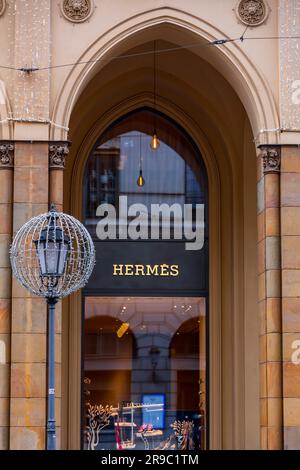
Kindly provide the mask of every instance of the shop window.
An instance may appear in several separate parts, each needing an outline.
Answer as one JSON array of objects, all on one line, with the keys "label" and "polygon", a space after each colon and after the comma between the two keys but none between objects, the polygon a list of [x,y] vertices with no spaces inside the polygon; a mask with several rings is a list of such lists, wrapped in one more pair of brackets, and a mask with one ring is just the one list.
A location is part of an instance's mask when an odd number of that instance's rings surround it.
[{"label": "shop window", "polygon": [[130,298],[86,297],[85,302],[84,409],[84,448],[96,450],[105,449],[198,449],[205,447],[205,360],[205,336],[200,326],[205,329],[205,298]]},{"label": "shop window", "polygon": [[[158,450],[163,449],[194,450],[207,448],[208,425],[207,406],[208,373],[207,356],[208,226],[207,175],[201,154],[183,129],[166,117],[149,109],[141,109],[122,118],[107,129],[96,142],[87,160],[84,184],[84,222],[94,240],[96,251],[96,265],[87,285],[83,291],[84,316],[82,390],[82,448],[92,450],[135,449]],[[150,146],[154,125],[160,142],[159,148],[154,151]],[[158,217],[152,209],[158,206],[160,211]],[[141,173],[143,177],[142,185],[138,179]],[[166,217],[161,213],[166,209]]]}]

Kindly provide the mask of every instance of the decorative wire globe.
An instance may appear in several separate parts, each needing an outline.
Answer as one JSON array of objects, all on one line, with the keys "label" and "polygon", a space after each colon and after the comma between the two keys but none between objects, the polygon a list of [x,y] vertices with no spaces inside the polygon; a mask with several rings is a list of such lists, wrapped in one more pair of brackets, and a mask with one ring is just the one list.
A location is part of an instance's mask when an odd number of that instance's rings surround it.
[{"label": "decorative wire globe", "polygon": [[53,204],[50,211],[34,217],[24,224],[15,235],[10,251],[11,264],[14,275],[22,285],[36,295],[47,298],[62,298],[83,287],[87,282],[93,270],[95,262],[95,250],[93,242],[86,228],[76,218],[56,210]]}]

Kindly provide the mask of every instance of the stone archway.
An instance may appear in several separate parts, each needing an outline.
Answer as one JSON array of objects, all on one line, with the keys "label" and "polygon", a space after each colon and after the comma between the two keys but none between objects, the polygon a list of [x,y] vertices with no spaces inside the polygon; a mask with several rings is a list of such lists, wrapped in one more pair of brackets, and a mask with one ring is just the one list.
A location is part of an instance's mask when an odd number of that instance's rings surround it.
[{"label": "stone archway", "polygon": [[[191,44],[195,45],[195,41],[211,41],[226,37],[226,35],[212,24],[204,21],[200,18],[175,8],[167,7],[165,8],[152,9],[121,23],[105,34],[94,41],[91,45],[77,60],[84,65],[73,66],[58,94],[52,114],[52,122],[60,122],[60,127],[53,126],[50,135],[50,140],[65,140],[73,108],[87,84],[102,68],[105,64],[134,45],[144,43],[152,34],[151,29],[163,30],[162,26],[169,26],[176,45]],[[267,82],[254,65],[237,44],[232,48],[215,48],[206,52],[203,57],[222,73],[235,89],[247,111],[251,124],[254,136],[258,136],[263,129],[275,129],[279,127],[278,115],[272,93],[268,86]],[[277,142],[277,133],[266,135],[264,144],[268,143],[270,139]],[[160,38],[165,38],[163,33]]]},{"label": "stone archway", "polygon": [[[180,57],[184,66],[179,69],[173,59],[165,59],[160,71],[160,87],[157,99],[157,109],[179,123],[190,135],[200,149],[207,167],[209,181],[210,221],[212,229],[210,235],[210,355],[211,407],[211,448],[254,448],[259,446],[258,353],[258,329],[256,311],[256,284],[250,290],[248,281],[256,275],[256,158],[251,127],[247,114],[235,90],[211,64],[186,50]],[[84,90],[81,79],[74,84],[78,92],[82,91],[75,104],[75,94],[68,96],[74,105],[70,120],[70,135],[73,142],[67,164],[64,182],[64,208],[81,218],[81,191],[84,167],[87,156],[97,137],[113,122],[128,112],[143,106],[152,106],[153,100],[148,66],[144,61],[126,65],[108,60],[106,66],[87,83]],[[71,371],[71,376],[65,386],[77,390],[74,403],[81,398],[77,370],[81,355],[78,346],[81,318],[80,295],[76,295],[64,306],[63,327],[65,333],[69,322],[69,362],[62,366]],[[75,430],[64,445],[75,449],[78,445],[78,416],[72,407],[69,416],[69,429]],[[277,119],[266,121],[265,116],[270,116],[272,107],[269,101],[269,112],[254,112],[255,98],[252,102],[252,127],[274,123]],[[192,66],[195,70],[191,80],[187,80],[184,72]],[[152,46],[148,35],[148,42],[141,45],[139,36],[135,49]],[[154,39],[158,30],[154,27],[146,30]],[[64,123],[68,122],[70,100],[66,106]],[[123,50],[130,45],[126,40],[122,44]],[[251,346],[253,351],[249,360],[248,352]]]}]

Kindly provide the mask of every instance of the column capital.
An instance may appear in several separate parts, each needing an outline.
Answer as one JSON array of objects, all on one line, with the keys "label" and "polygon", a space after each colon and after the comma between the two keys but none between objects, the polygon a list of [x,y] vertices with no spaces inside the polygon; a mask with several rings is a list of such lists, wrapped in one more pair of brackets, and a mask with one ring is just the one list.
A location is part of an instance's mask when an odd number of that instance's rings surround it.
[{"label": "column capital", "polygon": [[54,142],[49,142],[49,168],[52,169],[60,170],[64,170],[66,158],[69,153],[69,149],[70,143],[69,141],[52,141]]},{"label": "column capital", "polygon": [[273,173],[278,173],[280,172],[281,160],[281,147],[279,146],[271,146],[273,145],[267,146],[268,145],[264,146],[260,146],[260,155],[262,159],[263,167],[263,172],[264,174]]},{"label": "column capital", "polygon": [[13,141],[1,141],[0,139],[0,169],[2,169],[13,168],[14,164],[14,150],[15,146]]}]

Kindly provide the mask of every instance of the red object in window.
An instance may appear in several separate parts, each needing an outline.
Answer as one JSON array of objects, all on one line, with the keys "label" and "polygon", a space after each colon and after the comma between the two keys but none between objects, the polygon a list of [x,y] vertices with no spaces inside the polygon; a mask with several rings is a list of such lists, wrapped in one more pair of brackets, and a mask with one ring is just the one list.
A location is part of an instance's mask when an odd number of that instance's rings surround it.
[{"label": "red object in window", "polygon": [[115,428],[116,439],[117,445],[117,450],[123,450],[122,443],[121,444],[120,430],[119,419],[119,415],[117,419],[117,424]]}]

